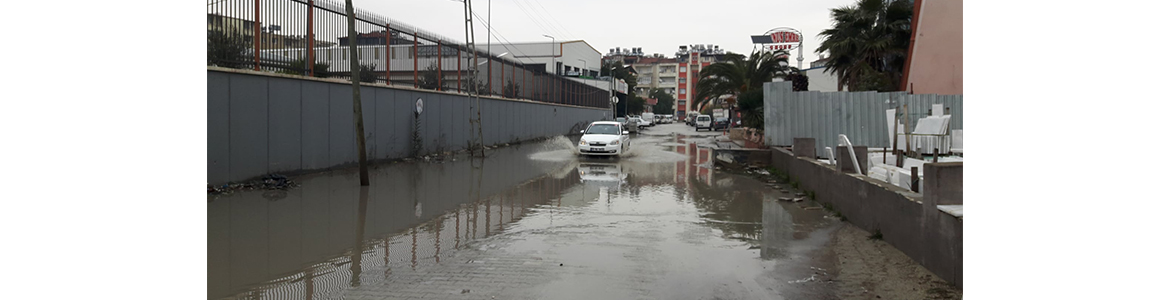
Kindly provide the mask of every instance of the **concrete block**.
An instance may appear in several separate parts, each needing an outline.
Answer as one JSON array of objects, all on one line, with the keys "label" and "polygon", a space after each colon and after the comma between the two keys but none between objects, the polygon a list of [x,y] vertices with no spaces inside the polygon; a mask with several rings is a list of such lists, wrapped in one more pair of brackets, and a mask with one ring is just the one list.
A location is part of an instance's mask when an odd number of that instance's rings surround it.
[{"label": "concrete block", "polygon": [[[845,146],[837,146],[836,149],[835,157],[837,157],[837,170],[841,172],[852,173],[859,173],[853,169],[853,163],[848,159],[850,156],[848,148]],[[856,155],[855,158],[861,168],[860,173],[862,174],[866,174],[868,170],[868,155],[866,146],[855,146],[853,148]]]},{"label": "concrete block", "polygon": [[798,157],[805,157],[816,158],[816,142],[814,138],[793,138],[793,153]]},{"label": "concrete block", "polygon": [[924,203],[929,204],[932,208],[937,205],[959,205],[963,204],[963,181],[962,162],[948,162],[946,163],[928,163],[924,164],[923,182],[923,193]]}]

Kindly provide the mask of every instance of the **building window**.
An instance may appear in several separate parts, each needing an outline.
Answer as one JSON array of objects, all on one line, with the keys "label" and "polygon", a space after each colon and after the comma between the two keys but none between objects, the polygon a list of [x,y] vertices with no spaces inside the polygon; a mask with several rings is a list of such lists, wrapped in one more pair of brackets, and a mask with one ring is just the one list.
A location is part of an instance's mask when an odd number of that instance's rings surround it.
[{"label": "building window", "polygon": [[680,72],[684,73],[687,72],[687,67],[685,66],[680,66]]},{"label": "building window", "polygon": [[679,90],[679,94],[686,94],[686,89],[684,88],[680,88]]},{"label": "building window", "polygon": [[686,82],[686,78],[684,77],[680,77],[679,80],[680,85],[681,83],[685,83]]}]

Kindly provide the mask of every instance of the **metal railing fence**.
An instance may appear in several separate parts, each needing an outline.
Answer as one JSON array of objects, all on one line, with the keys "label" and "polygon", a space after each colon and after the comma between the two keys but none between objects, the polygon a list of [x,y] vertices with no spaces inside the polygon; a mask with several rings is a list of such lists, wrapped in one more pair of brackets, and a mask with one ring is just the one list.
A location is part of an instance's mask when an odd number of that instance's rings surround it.
[{"label": "metal railing fence", "polygon": [[[545,72],[543,64],[529,64],[480,49],[469,50],[465,42],[448,38],[354,7],[361,82],[492,96],[589,107],[608,108],[609,92]],[[208,38],[207,65],[313,77],[351,79],[349,37],[344,3],[332,0],[209,0],[207,8]]]}]

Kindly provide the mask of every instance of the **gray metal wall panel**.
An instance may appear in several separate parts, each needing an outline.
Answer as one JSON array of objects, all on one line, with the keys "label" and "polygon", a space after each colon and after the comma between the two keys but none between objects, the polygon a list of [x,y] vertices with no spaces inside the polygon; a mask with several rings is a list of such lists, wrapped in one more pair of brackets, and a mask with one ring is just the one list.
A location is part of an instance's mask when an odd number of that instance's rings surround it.
[{"label": "gray metal wall panel", "polygon": [[329,111],[329,84],[316,82],[302,82],[301,134],[302,140],[301,148],[302,158],[301,167],[308,169],[315,169],[326,168],[332,165],[329,159],[330,132]]},{"label": "gray metal wall panel", "polygon": [[392,151],[395,142],[392,135],[394,131],[394,127],[396,123],[394,110],[395,106],[395,94],[396,90],[390,89],[375,89],[375,99],[377,103],[374,111],[379,117],[375,125],[373,126],[374,136],[375,151],[369,154],[371,158],[380,159],[388,159],[394,157]]},{"label": "gray metal wall panel", "polygon": [[367,87],[360,87],[364,135],[366,140],[366,151],[367,159],[375,159],[373,155],[376,151],[377,142],[375,132],[378,120],[377,109],[376,92],[377,88]]},{"label": "gray metal wall panel", "polygon": [[396,90],[393,97],[394,101],[393,105],[394,109],[394,121],[393,130],[390,135],[393,145],[390,152],[396,157],[405,157],[409,155],[412,147],[412,143],[411,134],[413,130],[414,122],[414,106],[415,99],[410,91],[402,90]]},{"label": "gray metal wall panel", "polygon": [[353,100],[352,87],[348,85],[330,85],[329,90],[329,118],[330,130],[329,153],[329,161],[337,163],[352,163],[357,161],[356,139],[354,126],[353,109]]},{"label": "gray metal wall panel", "polygon": [[270,78],[268,86],[268,156],[268,172],[276,172],[296,170],[301,169],[301,92],[300,83],[294,80],[281,78]]},{"label": "gray metal wall panel", "polygon": [[423,119],[423,123],[424,151],[428,153],[442,151],[441,146],[442,140],[441,136],[442,132],[442,105],[438,95],[419,92],[413,92],[416,98],[422,98],[424,102]]},{"label": "gray metal wall panel", "polygon": [[207,148],[208,178],[228,178],[230,174],[230,129],[229,124],[230,100],[230,84],[229,77],[225,74],[208,72],[207,83],[207,117]]},{"label": "gray metal wall panel", "polygon": [[[357,161],[356,138],[353,126],[352,87],[346,84],[214,71],[208,71],[208,183],[217,184],[260,176],[270,172],[321,169]],[[424,140],[434,140],[446,133],[444,150],[461,149],[470,135],[469,120],[471,115],[465,95],[449,95],[381,87],[362,86],[363,117],[366,125],[368,159],[405,157],[411,147],[410,134],[412,130],[414,101],[418,97],[431,98],[424,113],[445,111],[448,116],[428,125],[432,131],[423,130]],[[495,144],[568,133],[573,125],[605,118],[609,110],[544,105],[533,103],[484,99],[484,135],[496,134],[499,139]],[[519,132],[514,139],[506,138],[507,131]]]},{"label": "gray metal wall panel", "polygon": [[266,77],[254,76],[234,76],[230,79],[230,85],[237,88],[232,88],[229,93],[230,101],[229,134],[230,158],[231,164],[229,180],[241,180],[262,175],[267,173],[267,133],[268,135],[267,82]]},{"label": "gray metal wall panel", "polygon": [[439,97],[432,97],[436,103],[436,108],[438,108],[434,117],[440,120],[438,137],[440,148],[438,151],[452,151],[454,142],[452,140],[453,137],[451,133],[452,129],[451,119],[451,111],[453,108],[453,100],[444,95]]}]

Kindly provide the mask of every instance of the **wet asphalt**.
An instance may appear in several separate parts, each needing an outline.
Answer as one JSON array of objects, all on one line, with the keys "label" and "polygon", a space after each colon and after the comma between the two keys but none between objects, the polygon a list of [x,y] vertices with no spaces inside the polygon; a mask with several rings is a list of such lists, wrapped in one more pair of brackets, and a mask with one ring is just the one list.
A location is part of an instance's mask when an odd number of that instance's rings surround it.
[{"label": "wet asphalt", "polygon": [[293,177],[301,186],[285,191],[244,191],[222,196],[208,196],[208,299],[784,299],[823,298],[831,293],[830,287],[815,280],[834,271],[825,249],[833,231],[843,223],[805,203],[775,201],[785,193],[781,186],[714,167],[715,132],[697,132],[684,124],[665,124],[646,129],[634,137],[630,153],[616,158],[578,157],[573,150],[576,138],[563,137],[488,150],[486,159],[458,155],[427,160],[384,164],[371,169],[371,186],[362,188],[353,169]]}]

